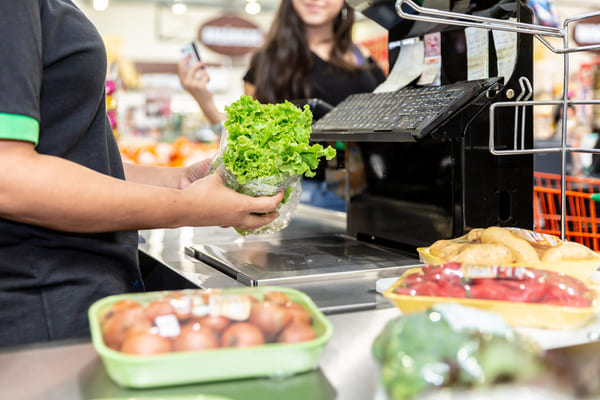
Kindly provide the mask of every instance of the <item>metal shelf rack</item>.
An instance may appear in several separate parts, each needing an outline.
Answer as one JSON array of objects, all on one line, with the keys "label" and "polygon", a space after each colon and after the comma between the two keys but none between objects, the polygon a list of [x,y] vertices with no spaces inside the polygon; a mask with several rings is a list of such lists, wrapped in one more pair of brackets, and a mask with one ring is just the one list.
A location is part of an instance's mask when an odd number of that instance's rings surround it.
[{"label": "metal shelf rack", "polygon": [[[561,28],[542,26],[510,20],[505,20],[423,7],[418,5],[412,0],[397,0],[395,5],[396,13],[402,18],[448,25],[514,32],[533,35],[552,52],[563,55],[563,100],[545,101],[537,101],[529,100],[533,94],[533,90],[529,81],[523,77],[519,79],[522,91],[515,101],[500,102],[494,103],[490,106],[490,119],[489,150],[492,154],[500,156],[522,154],[555,153],[561,153],[561,239],[565,239],[566,187],[565,181],[566,153],[572,152],[600,154],[600,149],[575,148],[567,146],[567,109],[569,105],[600,105],[600,99],[588,100],[572,100],[568,99],[569,85],[569,54],[584,51],[600,50],[600,44],[574,47],[569,47],[568,29],[570,24],[577,21],[600,16],[600,11],[565,19]],[[538,106],[540,105],[562,105],[561,146],[549,148],[525,149],[523,143],[525,115],[524,108],[528,106]],[[495,110],[501,107],[515,107],[515,121],[514,144],[512,150],[496,150],[494,142]],[[553,46],[547,39],[548,37],[561,38],[563,46],[559,48]],[[518,149],[519,124],[518,119],[519,111],[522,111],[521,118],[521,145]],[[403,10],[403,5],[410,7],[416,13],[408,13]]]}]

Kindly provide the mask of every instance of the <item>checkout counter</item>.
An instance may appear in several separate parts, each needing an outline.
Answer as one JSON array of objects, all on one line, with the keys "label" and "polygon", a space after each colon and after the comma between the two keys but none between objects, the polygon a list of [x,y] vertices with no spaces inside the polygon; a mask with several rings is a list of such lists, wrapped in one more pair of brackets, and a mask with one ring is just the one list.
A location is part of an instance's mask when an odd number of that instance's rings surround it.
[{"label": "checkout counter", "polygon": [[239,236],[233,229],[213,228],[183,228],[171,230],[142,231],[140,247],[141,266],[147,290],[175,290],[183,287],[222,288],[245,286],[286,286],[306,292],[324,313],[329,314],[375,308],[387,304],[374,290],[376,280],[383,277],[398,276],[405,270],[421,264],[415,256],[370,246],[363,246],[345,236],[346,213],[299,204],[295,217],[287,228],[268,236]]},{"label": "checkout counter", "polygon": [[[141,390],[121,388],[109,378],[99,356],[90,342],[60,342],[0,350],[0,398],[15,400],[168,399],[191,399],[200,395],[217,395],[236,400],[257,400],[306,399],[317,400],[348,399],[362,400],[375,398],[378,392],[379,373],[371,354],[371,344],[388,320],[400,315],[400,311],[375,292],[375,274],[367,273],[348,279],[339,279],[337,283],[324,282],[310,290],[310,294],[315,303],[323,309],[334,326],[334,334],[321,357],[319,369],[290,377],[239,380]],[[210,240],[213,243],[233,243],[241,237],[232,229],[216,228],[179,228],[181,229],[141,231],[140,255],[142,271],[149,290],[164,289],[180,289],[184,287],[235,287],[243,284],[184,252],[185,247]],[[299,242],[317,232],[323,235],[335,235],[345,233],[345,213],[299,205],[296,216],[286,230],[276,234],[271,238],[278,241],[282,236]],[[344,313],[336,307],[344,303]],[[261,239],[256,237],[246,239],[250,242]]]},{"label": "checkout counter", "polygon": [[[425,137],[416,139],[407,136],[315,130],[314,140],[353,142],[359,157],[350,158],[351,151],[345,151],[347,171],[361,169],[361,174],[349,173],[346,197],[347,213],[318,209],[302,205],[288,228],[269,237],[240,237],[233,229],[213,228],[185,228],[141,232],[140,253],[141,266],[147,290],[277,285],[289,286],[307,293],[334,324],[334,333],[322,356],[319,369],[292,377],[232,381],[147,390],[130,390],[119,387],[109,379],[97,354],[89,342],[54,343],[0,351],[0,398],[31,400],[176,398],[180,396],[219,395],[234,399],[322,399],[363,400],[380,398],[379,373],[371,354],[371,344],[387,322],[401,313],[376,292],[376,282],[382,278],[400,276],[406,269],[420,265],[415,247],[430,245],[436,240],[459,236],[473,228],[497,225],[533,228],[533,156],[495,157],[488,150],[489,115],[487,111],[491,102],[504,100],[519,92],[519,77],[532,78],[533,64],[532,36],[516,34],[513,74],[504,77],[502,84],[471,99]],[[405,21],[398,17],[393,0],[352,0],[347,2],[389,30],[390,65],[394,65],[405,39],[440,31],[442,65],[440,85],[450,85],[466,78],[467,57],[464,29]],[[530,22],[532,16],[524,1],[459,1],[424,0],[424,5],[444,3],[447,9],[483,12],[490,10],[496,16]],[[544,336],[546,347],[590,341],[597,333],[598,323],[578,332],[569,332],[568,338],[560,334]],[[515,116],[509,111],[500,116],[496,133],[496,146],[511,146]],[[525,120],[528,136],[523,139],[527,146],[533,143],[532,119],[530,114]],[[498,59],[490,40],[490,66]],[[350,194],[349,188],[361,189]]]},{"label": "checkout counter", "polygon": [[[334,327],[334,334],[324,349],[318,369],[289,377],[249,379],[149,389],[129,389],[118,386],[108,376],[101,359],[89,341],[67,341],[0,350],[0,398],[15,400],[149,400],[201,400],[200,395],[219,396],[236,400],[382,400],[379,370],[371,355],[372,342],[388,321],[401,315],[400,311],[375,291],[376,277],[371,273],[345,281],[341,279],[336,285],[326,281],[312,290],[311,297],[324,311]],[[184,252],[184,248],[210,239],[222,243],[233,243],[240,237],[232,229],[216,228],[182,228],[181,229],[141,231],[140,254],[144,276],[151,289],[179,289],[183,287],[235,287],[243,284]],[[323,234],[342,234],[345,230],[345,214],[300,205],[296,216],[286,230],[285,237],[300,240],[316,232]],[[588,342],[600,339],[600,319],[596,317],[587,327],[573,331],[548,331],[536,329],[518,329],[523,333],[535,338],[544,348],[551,348]],[[346,303],[347,309],[342,313],[331,304]]]}]

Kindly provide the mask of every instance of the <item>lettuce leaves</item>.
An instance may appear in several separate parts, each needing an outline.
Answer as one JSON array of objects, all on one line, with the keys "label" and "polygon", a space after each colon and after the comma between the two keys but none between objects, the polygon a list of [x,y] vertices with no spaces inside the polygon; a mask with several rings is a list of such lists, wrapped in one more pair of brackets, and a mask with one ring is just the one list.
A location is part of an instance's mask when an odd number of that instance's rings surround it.
[{"label": "lettuce leaves", "polygon": [[226,107],[227,118],[224,125],[228,133],[227,146],[221,156],[222,163],[236,178],[240,185],[253,180],[267,178],[274,183],[295,175],[314,176],[321,157],[332,159],[337,152],[330,145],[325,148],[319,144],[309,145],[312,120],[312,114],[308,105],[301,109],[288,101],[277,104],[262,104],[248,96],[242,96],[239,100]]}]

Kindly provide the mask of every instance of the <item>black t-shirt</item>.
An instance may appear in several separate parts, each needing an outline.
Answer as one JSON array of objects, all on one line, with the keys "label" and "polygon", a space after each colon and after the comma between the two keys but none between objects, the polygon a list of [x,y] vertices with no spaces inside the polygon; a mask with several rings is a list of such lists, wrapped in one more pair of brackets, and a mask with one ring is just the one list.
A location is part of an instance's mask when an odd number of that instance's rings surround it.
[{"label": "black t-shirt", "polygon": [[[106,115],[105,97],[106,55],[102,39],[93,25],[70,0],[1,0],[0,8],[0,114],[30,117],[39,122],[39,137],[36,149],[39,153],[63,158],[110,176],[124,179],[124,172],[116,142]],[[87,311],[92,302],[104,296],[143,289],[137,258],[137,232],[122,232],[95,234],[80,234],[66,233],[0,219],[0,346],[69,338],[83,337],[89,334]]]},{"label": "black t-shirt", "polygon": [[[359,60],[359,64],[364,67],[353,72],[332,66],[322,59],[313,53],[313,67],[310,72],[310,79],[313,85],[311,93],[305,93],[298,96],[298,99],[311,98],[318,98],[333,106],[337,105],[343,100],[351,94],[360,93],[371,92],[381,83],[385,80],[385,76],[383,72],[376,64],[372,58],[364,59],[357,47],[354,52]],[[251,67],[242,79],[245,81],[255,85],[255,72]]]}]

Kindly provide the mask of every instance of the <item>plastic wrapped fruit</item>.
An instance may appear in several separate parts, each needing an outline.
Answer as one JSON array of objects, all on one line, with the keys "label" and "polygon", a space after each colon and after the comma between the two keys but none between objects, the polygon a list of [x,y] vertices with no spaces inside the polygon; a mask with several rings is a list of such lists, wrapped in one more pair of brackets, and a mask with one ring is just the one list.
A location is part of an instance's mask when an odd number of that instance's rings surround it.
[{"label": "plastic wrapped fruit", "polygon": [[[150,292],[109,296],[95,302],[88,311],[93,345],[101,357],[109,377],[119,385],[130,388],[148,388],[195,383],[264,377],[281,377],[309,371],[318,367],[320,357],[333,331],[333,326],[307,295],[297,290],[284,287],[260,287]],[[261,328],[250,321],[252,308],[262,311]],[[299,324],[300,328],[294,328],[292,336],[288,329]]]},{"label": "plastic wrapped fruit", "polygon": [[[197,351],[214,349],[222,347],[243,347],[258,346],[267,343],[309,341],[317,338],[312,326],[313,318],[310,312],[300,304],[296,303],[283,291],[266,291],[260,296],[253,296],[246,294],[227,294],[217,290],[185,291],[167,293],[144,302],[131,299],[123,299],[116,302],[99,318],[104,343],[111,349],[134,355],[152,355],[166,352]],[[295,325],[294,329],[286,330],[289,325]]]}]

